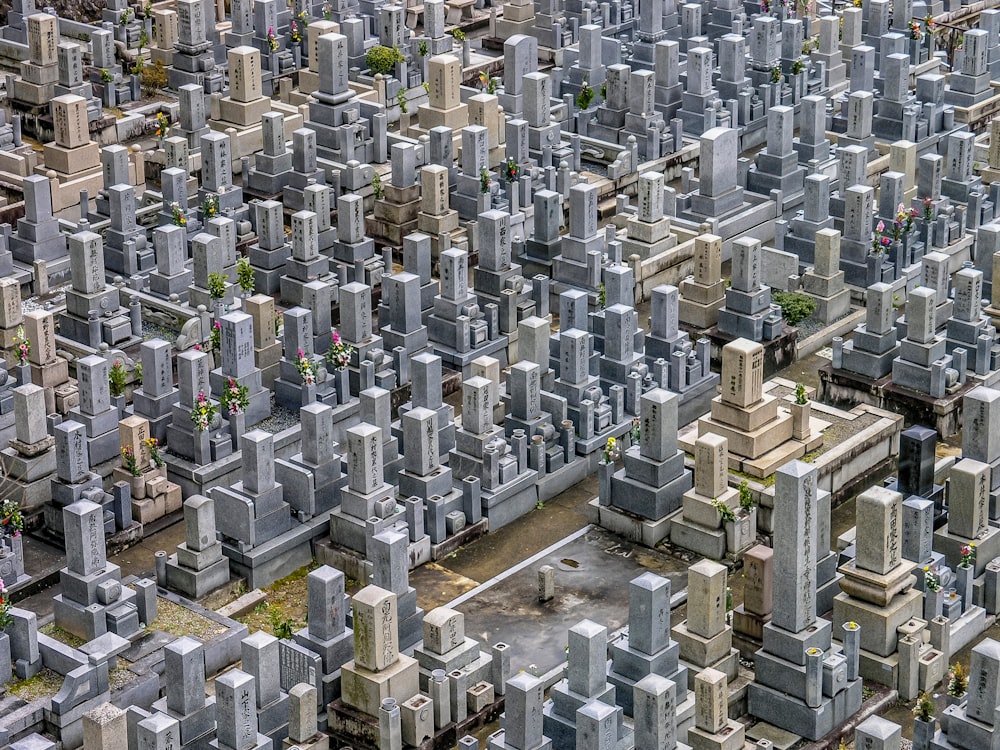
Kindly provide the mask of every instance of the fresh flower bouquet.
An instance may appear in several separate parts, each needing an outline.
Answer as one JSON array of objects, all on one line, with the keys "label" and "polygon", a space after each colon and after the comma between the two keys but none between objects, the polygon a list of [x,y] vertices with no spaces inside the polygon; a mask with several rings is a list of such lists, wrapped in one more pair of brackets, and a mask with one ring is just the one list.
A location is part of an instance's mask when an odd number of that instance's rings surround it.
[{"label": "fresh flower bouquet", "polygon": [[967,567],[974,564],[976,556],[976,549],[974,543],[961,546],[960,553],[960,567]]},{"label": "fresh flower bouquet", "polygon": [[312,385],[316,383],[316,378],[312,362],[304,353],[302,349],[298,349],[295,364],[297,370],[305,385]]},{"label": "fresh flower bouquet", "polygon": [[156,468],[161,468],[166,465],[159,447],[159,442],[156,437],[145,439],[143,442],[145,446],[149,451],[152,462]]},{"label": "fresh flower bouquet", "polygon": [[278,50],[279,46],[276,34],[274,28],[270,27],[267,31],[267,41],[270,52],[275,52]]},{"label": "fresh flower bouquet", "polygon": [[141,471],[138,465],[138,461],[134,449],[130,446],[123,446],[121,449],[121,454],[124,466],[132,477],[137,477],[141,476]]},{"label": "fresh flower bouquet", "polygon": [[941,587],[940,580],[936,572],[936,568],[925,566],[924,569],[924,581],[925,589],[932,592],[940,591]]},{"label": "fresh flower bouquet", "polygon": [[191,418],[199,431],[203,432],[208,430],[217,412],[216,408],[201,390],[197,397],[195,405],[191,413]]},{"label": "fresh flower bouquet", "polygon": [[513,157],[508,157],[505,164],[505,176],[508,182],[512,183],[518,181],[520,174],[520,168],[519,166]]},{"label": "fresh flower bouquet", "polygon": [[886,227],[884,222],[880,220],[876,226],[873,242],[873,254],[880,255],[884,253],[892,245],[892,240],[889,236],[885,234]]},{"label": "fresh flower bouquet", "polygon": [[217,196],[210,194],[206,196],[206,197],[202,205],[202,212],[204,220],[207,221],[217,215],[219,210],[219,202]]},{"label": "fresh flower bouquet", "polygon": [[223,408],[230,414],[241,414],[245,412],[249,405],[248,392],[248,387],[240,385],[234,378],[227,377],[220,399]]},{"label": "fresh flower bouquet", "polygon": [[5,499],[0,504],[0,537],[16,537],[20,535],[23,530],[23,517],[17,502],[10,499]]},{"label": "fresh flower bouquet", "polygon": [[354,351],[354,347],[344,341],[337,330],[333,329],[331,333],[332,341],[331,347],[327,357],[328,360],[335,369],[342,370],[348,366],[352,355]]},{"label": "fresh flower bouquet", "polygon": [[156,113],[156,120],[157,126],[155,134],[161,142],[165,138],[169,131],[170,121],[168,116],[163,112],[161,111]]},{"label": "fresh flower bouquet", "polygon": [[609,437],[602,452],[602,462],[606,464],[614,463],[620,455],[620,452],[617,440],[613,437]]},{"label": "fresh flower bouquet", "polygon": [[174,225],[182,227],[186,226],[187,222],[187,218],[185,214],[181,209],[180,205],[176,202],[171,202],[170,207],[172,214],[172,221]]},{"label": "fresh flower bouquet", "polygon": [[31,345],[25,334],[23,325],[19,325],[14,340],[15,354],[20,365],[26,365],[31,351]]}]

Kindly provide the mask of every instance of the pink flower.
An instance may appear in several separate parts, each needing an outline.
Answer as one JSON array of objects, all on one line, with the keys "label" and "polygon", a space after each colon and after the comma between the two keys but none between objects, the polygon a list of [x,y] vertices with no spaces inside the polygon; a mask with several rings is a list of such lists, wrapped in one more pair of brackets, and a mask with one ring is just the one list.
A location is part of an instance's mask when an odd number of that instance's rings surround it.
[{"label": "pink flower", "polygon": [[876,231],[880,232],[880,233],[884,231],[885,227],[885,226],[884,222],[880,220],[876,226]]}]

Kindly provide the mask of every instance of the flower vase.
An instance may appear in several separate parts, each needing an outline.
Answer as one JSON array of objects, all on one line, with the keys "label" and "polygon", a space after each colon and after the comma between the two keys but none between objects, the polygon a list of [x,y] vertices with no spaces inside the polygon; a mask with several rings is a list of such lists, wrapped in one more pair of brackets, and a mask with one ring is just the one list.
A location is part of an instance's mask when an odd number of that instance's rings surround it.
[{"label": "flower vase", "polygon": [[509,204],[509,213],[514,214],[518,212],[518,192],[519,186],[518,182],[511,182],[505,179],[504,182],[504,191]]},{"label": "flower vase", "polygon": [[808,401],[804,404],[792,403],[790,407],[792,416],[792,430],[794,439],[803,441],[808,439],[810,432],[811,404]]},{"label": "flower vase", "polygon": [[615,467],[614,463],[606,462],[602,460],[598,463],[599,489],[599,504],[603,506],[609,506],[611,503],[611,482]]},{"label": "flower vase", "polygon": [[963,612],[968,611],[972,605],[974,573],[974,567],[971,565],[958,565],[956,568],[956,586],[957,592],[962,600],[962,608]]},{"label": "flower vase", "polygon": [[350,388],[349,370],[345,367],[334,371],[335,390],[338,404],[344,405],[348,403],[351,397]]},{"label": "flower vase", "polygon": [[306,406],[316,401],[317,393],[317,387],[316,383],[308,384],[303,383],[301,387],[301,405]]},{"label": "flower vase", "polygon": [[129,479],[130,490],[132,499],[141,499],[145,498],[145,477],[141,476],[130,476]]},{"label": "flower vase", "polygon": [[923,619],[929,621],[941,615],[943,610],[944,594],[943,588],[933,591],[925,588],[923,602]]},{"label": "flower vase", "polygon": [[470,40],[466,39],[462,41],[462,54],[463,68],[467,68],[470,66],[471,52],[471,44]]},{"label": "flower vase", "polygon": [[31,375],[31,368],[29,363],[26,362],[22,364],[19,363],[14,365],[14,372],[18,386],[30,384],[32,382]]},{"label": "flower vase", "polygon": [[[954,696],[949,693],[946,697],[948,707],[949,706],[959,706],[966,701],[968,693],[964,692],[958,696]],[[942,725],[943,729],[947,730],[946,726]]]},{"label": "flower vase", "polygon": [[245,430],[245,425],[246,415],[241,412],[229,414],[229,428],[232,445],[234,451],[239,449],[239,442],[240,436],[244,434]]},{"label": "flower vase", "polygon": [[803,71],[799,73],[794,73],[789,75],[789,78],[793,94],[793,103],[798,103],[806,93],[806,75]]},{"label": "flower vase", "polygon": [[291,46],[295,69],[299,69],[303,66],[301,65],[302,59],[302,48],[301,43],[295,42]]},{"label": "flower vase", "polygon": [[756,538],[756,508],[748,510],[742,509],[737,511],[735,520],[725,522],[726,544],[727,553],[736,554],[748,548]]},{"label": "flower vase", "polygon": [[279,74],[278,52],[275,50],[268,53],[268,70],[275,76]]},{"label": "flower vase", "polygon": [[882,267],[884,260],[884,256],[880,254],[869,253],[867,257],[867,286],[877,283],[882,282]]},{"label": "flower vase", "polygon": [[212,462],[211,449],[210,430],[201,430],[196,427],[193,434],[193,460],[196,465],[206,465]]},{"label": "flower vase", "polygon": [[126,398],[124,394],[117,396],[112,396],[111,401],[118,413],[120,419],[125,418]]},{"label": "flower vase", "polygon": [[913,731],[912,750],[930,750],[930,743],[933,738],[937,728],[937,721],[933,716],[928,720],[924,720],[916,717],[913,723]]}]

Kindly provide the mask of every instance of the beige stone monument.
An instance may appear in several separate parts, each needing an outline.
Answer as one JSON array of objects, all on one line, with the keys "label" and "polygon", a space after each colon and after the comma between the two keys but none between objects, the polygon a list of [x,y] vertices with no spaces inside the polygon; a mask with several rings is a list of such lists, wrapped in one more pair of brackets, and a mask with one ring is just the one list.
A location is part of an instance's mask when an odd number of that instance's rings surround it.
[{"label": "beige stone monument", "polygon": [[342,701],[348,706],[371,716],[377,716],[379,707],[383,698],[394,697],[401,704],[419,693],[419,668],[416,660],[399,652],[397,598],[394,593],[372,585],[361,590],[353,597],[352,604],[354,616],[353,625],[355,658],[342,667]]},{"label": "beige stone monument", "polygon": [[461,142],[461,129],[470,123],[468,106],[461,102],[460,87],[462,76],[462,68],[461,61],[453,55],[438,55],[428,61],[429,102],[419,105],[417,114],[418,126],[411,125],[409,135],[415,137],[426,133],[436,126],[447,126],[453,130],[455,149],[458,150]]},{"label": "beige stone monument", "polygon": [[672,628],[671,635],[680,645],[680,660],[690,667],[688,679],[689,687],[696,672],[710,667],[720,672],[730,681],[736,679],[738,668],[738,651],[732,647],[732,628],[727,623],[727,568],[721,564],[707,560],[703,560],[688,568],[688,590],[687,619]]},{"label": "beige stone monument", "polygon": [[[713,399],[710,414],[698,419],[697,436],[713,433],[725,437],[728,441],[730,468],[761,478],[768,476],[780,466],[822,445],[822,432],[830,423],[815,417],[810,417],[801,439],[794,438],[794,418],[783,400],[768,392],[764,382],[764,349],[761,344],[745,339],[738,339],[723,346],[722,359],[721,394]],[[682,436],[681,445],[690,453],[694,446],[686,443],[694,438]]]},{"label": "beige stone monument", "polygon": [[230,95],[220,100],[220,120],[241,127],[260,126],[261,116],[271,110],[271,100],[262,94],[262,69],[259,50],[253,47],[243,46],[228,50],[228,58],[230,82]]},{"label": "beige stone monument", "polygon": [[721,237],[709,234],[703,234],[695,238],[694,267],[694,274],[680,282],[679,320],[684,324],[697,329],[707,329],[717,324],[719,310],[725,305],[725,282],[721,274],[722,250],[723,241]]}]

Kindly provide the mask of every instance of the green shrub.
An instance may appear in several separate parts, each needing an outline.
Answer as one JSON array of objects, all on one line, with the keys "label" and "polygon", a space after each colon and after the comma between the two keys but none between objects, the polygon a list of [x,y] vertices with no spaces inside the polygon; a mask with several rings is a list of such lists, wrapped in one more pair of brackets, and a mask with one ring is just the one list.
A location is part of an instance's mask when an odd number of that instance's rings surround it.
[{"label": "green shrub", "polygon": [[776,292],[773,296],[774,302],[780,306],[783,316],[789,325],[794,326],[811,316],[816,311],[816,302],[808,295],[798,292]]},{"label": "green shrub", "polygon": [[168,85],[168,74],[166,69],[161,61],[157,61],[154,65],[143,66],[139,74],[141,87],[143,95],[147,97],[153,97],[162,89]]},{"label": "green shrub", "polygon": [[366,54],[364,62],[373,76],[379,74],[385,75],[391,73],[394,69],[396,64],[403,61],[403,57],[398,49],[383,46],[379,45],[371,48]]}]

